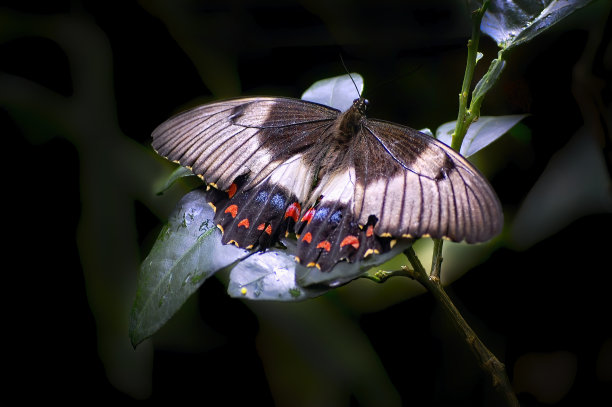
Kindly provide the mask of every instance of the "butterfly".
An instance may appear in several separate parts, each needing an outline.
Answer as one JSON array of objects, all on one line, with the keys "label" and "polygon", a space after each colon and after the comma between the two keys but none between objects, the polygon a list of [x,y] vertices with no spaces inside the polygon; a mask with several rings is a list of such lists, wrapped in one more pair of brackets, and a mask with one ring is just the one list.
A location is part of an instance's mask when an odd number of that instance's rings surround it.
[{"label": "butterfly", "polygon": [[374,254],[387,252],[401,239],[415,239],[419,237],[445,238],[453,241],[484,242],[499,233],[503,223],[501,205],[492,187],[478,170],[457,152],[430,136],[405,126],[366,117],[368,100],[360,96],[346,112],[304,100],[281,97],[248,97],[219,101],[199,106],[170,118],[152,132],[152,147],[162,156],[188,168],[208,185],[207,200],[215,211],[214,222],[223,233],[222,242],[244,248],[265,250],[290,235],[295,235],[297,243],[295,260],[300,264],[326,273],[341,261],[356,262]]}]

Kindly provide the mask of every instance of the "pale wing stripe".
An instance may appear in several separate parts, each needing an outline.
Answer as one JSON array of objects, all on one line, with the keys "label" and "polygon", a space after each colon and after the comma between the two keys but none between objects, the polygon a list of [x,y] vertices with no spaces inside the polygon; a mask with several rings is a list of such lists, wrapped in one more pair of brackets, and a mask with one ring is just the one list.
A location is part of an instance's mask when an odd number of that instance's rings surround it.
[{"label": "pale wing stripe", "polygon": [[[172,158],[177,160],[186,154],[189,150],[191,146],[199,142],[201,137],[205,136],[210,128],[220,122],[224,121],[224,116],[218,117],[216,123],[214,120],[215,116],[205,116],[189,122],[190,126],[180,123],[176,128],[172,128],[165,132],[158,135],[154,131],[154,146],[159,151]],[[179,148],[183,151],[174,151]]]},{"label": "pale wing stripe", "polygon": [[232,126],[226,117],[218,117],[215,115],[200,123],[188,132],[184,134],[180,140],[182,144],[175,146],[184,152],[181,156],[182,159],[191,161],[194,168],[197,164],[197,160],[210,145],[215,143],[226,134],[238,134],[243,128]]},{"label": "pale wing stripe", "polygon": [[264,158],[269,161],[269,157],[259,147],[256,139],[258,131],[257,129],[244,129],[243,127],[239,133],[241,137],[232,136],[225,138],[219,138],[223,141],[210,150],[210,154],[204,153],[201,157],[206,157],[199,168],[199,172],[203,174],[205,178],[219,185],[220,188],[224,188],[233,182],[235,178],[244,174],[251,170],[256,172],[257,168],[249,168],[244,164],[248,161],[258,162],[253,158]]},{"label": "pale wing stripe", "polygon": [[[172,148],[168,146],[168,143],[184,142],[186,136],[192,138],[194,130],[198,132],[207,121],[215,121],[214,117],[217,116],[217,121],[220,121],[227,117],[226,112],[234,108],[237,104],[214,104],[199,107],[186,111],[171,118],[157,127],[152,134],[154,145],[159,150],[163,149],[168,153]],[[197,123],[190,127],[194,122]],[[185,130],[189,126],[189,130]],[[197,142],[194,138],[193,142]]]}]

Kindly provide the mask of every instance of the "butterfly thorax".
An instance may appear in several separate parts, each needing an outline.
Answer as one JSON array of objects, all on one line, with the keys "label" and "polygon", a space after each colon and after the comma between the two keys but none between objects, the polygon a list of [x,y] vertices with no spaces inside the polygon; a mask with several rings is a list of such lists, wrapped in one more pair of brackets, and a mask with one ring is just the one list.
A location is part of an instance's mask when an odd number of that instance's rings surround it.
[{"label": "butterfly thorax", "polygon": [[350,154],[349,145],[355,142],[355,137],[360,137],[360,133],[365,120],[365,112],[367,105],[367,100],[363,98],[355,100],[350,108],[338,116],[338,118],[328,130],[321,138],[322,144],[328,147],[323,149],[318,149],[315,157],[313,157],[312,162],[317,164],[319,169],[317,178],[320,179],[326,174],[342,170],[346,167],[347,154]]},{"label": "butterfly thorax", "polygon": [[365,113],[368,101],[364,98],[360,98],[355,100],[350,108],[344,112],[340,114],[331,130],[335,141],[341,145],[345,145],[348,143],[358,134],[362,127],[365,117]]}]

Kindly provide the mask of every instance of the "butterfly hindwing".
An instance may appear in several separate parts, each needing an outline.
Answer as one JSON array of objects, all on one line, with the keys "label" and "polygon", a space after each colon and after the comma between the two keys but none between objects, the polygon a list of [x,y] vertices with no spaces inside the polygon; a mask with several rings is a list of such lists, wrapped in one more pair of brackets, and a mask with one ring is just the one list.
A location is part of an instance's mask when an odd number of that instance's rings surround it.
[{"label": "butterfly hindwing", "polygon": [[257,247],[265,249],[284,237],[286,232],[293,233],[295,224],[299,219],[302,208],[302,204],[307,198],[310,185],[314,176],[312,169],[304,163],[302,157],[298,154],[275,168],[261,183],[249,183],[248,176],[239,177],[224,193],[214,188],[209,193],[210,201],[215,209],[215,222],[223,232],[223,243],[233,243],[240,247],[249,248]]}]

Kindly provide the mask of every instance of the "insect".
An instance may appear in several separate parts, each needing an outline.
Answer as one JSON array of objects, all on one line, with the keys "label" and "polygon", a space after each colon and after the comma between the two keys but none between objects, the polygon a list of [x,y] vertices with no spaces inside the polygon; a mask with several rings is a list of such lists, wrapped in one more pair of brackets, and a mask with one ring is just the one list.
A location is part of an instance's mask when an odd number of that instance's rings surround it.
[{"label": "insect", "polygon": [[284,97],[246,97],[205,104],[174,116],[156,128],[152,134],[154,149],[161,155],[190,169],[208,185],[207,199],[215,211],[215,223],[223,233],[222,242],[244,248],[264,250],[294,232],[297,239],[296,261],[307,267],[315,267],[325,274],[341,261],[355,262],[374,254],[390,250],[399,239],[412,239],[428,236],[472,243],[486,241],[500,232],[503,222],[500,202],[491,186],[475,167],[451,148],[431,137],[408,127],[381,120],[366,118],[367,100],[360,96],[345,112],[312,102]]}]

